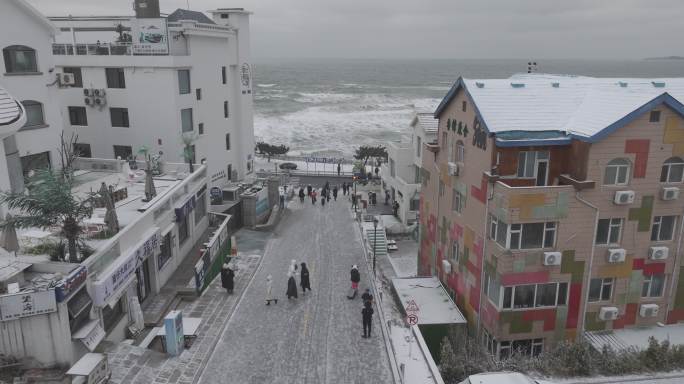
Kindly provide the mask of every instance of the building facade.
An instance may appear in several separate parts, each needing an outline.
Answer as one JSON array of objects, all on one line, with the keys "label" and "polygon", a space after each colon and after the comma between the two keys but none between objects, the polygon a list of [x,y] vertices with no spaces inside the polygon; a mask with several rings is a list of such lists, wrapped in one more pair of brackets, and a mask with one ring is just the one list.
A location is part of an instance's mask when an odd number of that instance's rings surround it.
[{"label": "building facade", "polygon": [[32,170],[54,165],[58,160],[59,136],[62,131],[62,116],[56,99],[58,86],[53,60],[51,43],[58,31],[52,23],[31,6],[23,0],[8,0],[0,3],[0,22],[2,33],[0,33],[0,49],[3,55],[3,59],[0,65],[0,85],[21,102],[26,113],[26,121],[16,134],[3,138],[3,156],[8,164],[7,185],[1,186],[7,190],[19,191],[23,189],[23,178]]},{"label": "building facade", "polygon": [[[410,139],[403,140],[399,142],[390,142],[387,148],[388,156],[388,161],[381,166],[381,174],[384,189],[389,193],[391,202],[395,201],[400,205],[397,214],[399,220],[406,226],[414,224],[417,220],[420,197],[420,170],[422,166],[423,144],[436,141],[437,121],[431,113],[417,112],[413,118],[410,125],[412,130]],[[384,200],[384,195],[379,197]]]},{"label": "building facade", "polygon": [[438,276],[448,288],[491,353],[505,358],[515,350],[534,355],[562,340],[576,340],[586,332],[606,331],[684,321],[684,283],[680,278],[683,200],[678,195],[684,179],[684,104],[684,79],[605,79],[540,75],[518,75],[508,79],[458,80],[434,113],[439,120],[438,143],[424,147],[435,156],[423,156],[420,216],[421,238],[418,274]]},{"label": "building facade", "polygon": [[137,156],[140,148],[148,148],[152,154],[162,153],[162,161],[182,162],[191,157],[195,163],[206,162],[212,186],[220,186],[232,181],[241,180],[252,174],[254,145],[252,107],[252,71],[249,40],[249,13],[241,9],[218,9],[211,12],[212,19],[199,12],[179,10],[165,17],[145,18],[127,17],[54,17],[50,20],[57,25],[61,32],[52,48],[58,72],[67,73],[69,85],[61,88],[59,98],[66,131],[78,134],[80,153],[84,156],[124,159]]}]

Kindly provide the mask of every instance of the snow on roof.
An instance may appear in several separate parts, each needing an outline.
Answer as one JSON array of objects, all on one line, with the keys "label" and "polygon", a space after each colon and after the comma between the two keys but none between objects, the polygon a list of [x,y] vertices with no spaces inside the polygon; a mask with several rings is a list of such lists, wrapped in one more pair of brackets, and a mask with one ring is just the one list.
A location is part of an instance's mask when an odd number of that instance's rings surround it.
[{"label": "snow on roof", "polygon": [[433,115],[433,113],[427,112],[417,112],[411,124],[413,127],[417,124],[427,133],[436,133],[438,129],[438,121]]},{"label": "snow on roof", "polygon": [[467,323],[466,319],[456,306],[439,281],[436,277],[430,277],[426,278],[398,278],[392,279],[392,283],[396,291],[405,311],[409,302],[414,301],[418,309],[416,313],[418,317],[418,324],[463,324]]},{"label": "snow on roof", "polygon": [[23,110],[17,100],[12,97],[4,88],[0,87],[0,126],[4,126],[12,124],[16,122],[22,118],[23,114]]},{"label": "snow on roof", "polygon": [[531,132],[556,131],[580,137],[591,138],[650,102],[661,97],[658,101],[669,103],[684,115],[684,78],[649,79],[645,78],[597,78],[578,76],[543,74],[519,74],[506,79],[460,79],[449,92],[435,112],[435,116],[439,115],[461,87],[465,88],[470,95],[481,118],[490,133],[513,131]]},{"label": "snow on roof", "polygon": [[180,8],[175,11],[167,16],[167,21],[172,22],[180,21],[185,20],[191,20],[196,21],[200,23],[211,24],[215,24],[214,21],[201,12],[181,9]]},{"label": "snow on roof", "polygon": [[667,340],[672,344],[684,344],[684,323],[677,324],[639,328],[628,328],[609,331],[602,331],[586,332],[585,337],[598,351],[602,350],[604,345],[608,345],[615,350],[623,350],[631,347],[635,347],[639,349],[644,349],[648,347],[648,341],[651,336],[655,338],[659,341]]},{"label": "snow on roof", "polygon": [[104,354],[96,353],[87,353],[66,372],[67,375],[82,376],[86,376],[90,375],[101,361],[106,358]]}]

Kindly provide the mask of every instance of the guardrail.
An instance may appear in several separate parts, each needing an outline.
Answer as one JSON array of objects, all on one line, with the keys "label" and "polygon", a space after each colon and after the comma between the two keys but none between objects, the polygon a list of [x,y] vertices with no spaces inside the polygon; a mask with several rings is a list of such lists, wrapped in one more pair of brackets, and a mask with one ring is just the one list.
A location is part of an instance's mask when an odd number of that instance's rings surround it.
[{"label": "guardrail", "polygon": [[[132,56],[133,52],[132,43],[116,43],[82,44],[60,44],[56,43],[52,45],[53,55],[62,56]],[[168,50],[163,50],[155,49],[151,47],[147,48],[139,47],[136,51],[135,55],[168,55]]]}]

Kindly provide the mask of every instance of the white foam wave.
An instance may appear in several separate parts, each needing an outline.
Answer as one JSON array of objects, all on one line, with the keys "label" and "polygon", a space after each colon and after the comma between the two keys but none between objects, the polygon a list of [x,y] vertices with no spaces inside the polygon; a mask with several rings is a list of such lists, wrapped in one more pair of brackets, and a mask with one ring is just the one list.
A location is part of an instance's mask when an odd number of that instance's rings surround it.
[{"label": "white foam wave", "polygon": [[270,88],[275,86],[278,84],[257,84],[258,87],[265,88]]}]

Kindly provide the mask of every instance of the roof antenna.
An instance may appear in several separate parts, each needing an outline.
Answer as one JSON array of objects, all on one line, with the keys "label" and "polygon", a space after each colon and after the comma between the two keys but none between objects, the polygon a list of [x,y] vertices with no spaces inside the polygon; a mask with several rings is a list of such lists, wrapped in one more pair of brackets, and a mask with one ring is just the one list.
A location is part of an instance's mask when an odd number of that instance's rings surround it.
[{"label": "roof antenna", "polygon": [[535,60],[534,62],[530,61],[531,62],[528,62],[527,72],[528,74],[537,73],[538,71],[537,63]]}]

